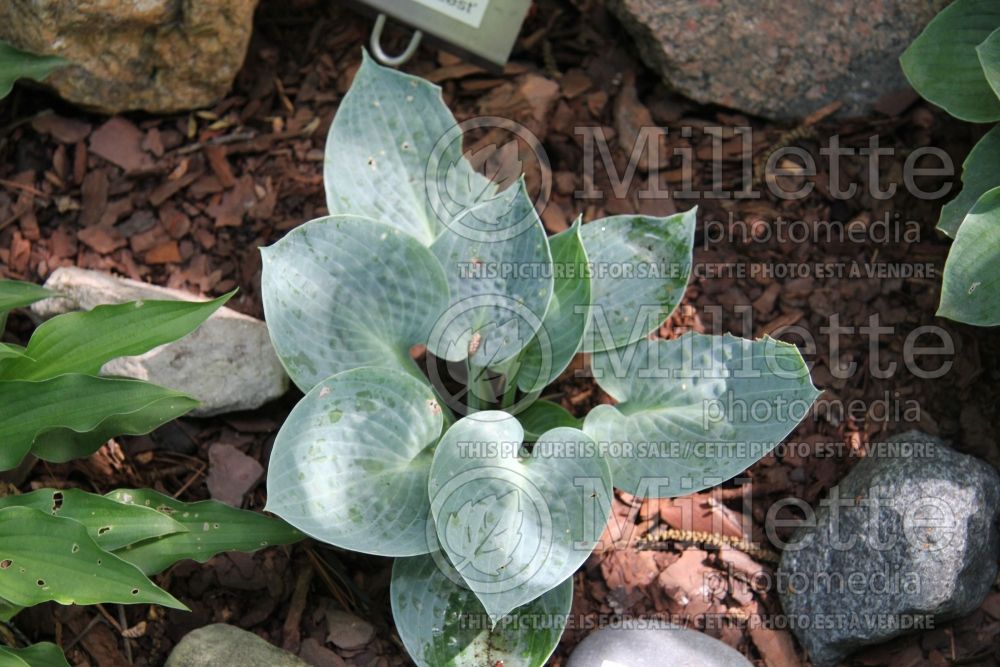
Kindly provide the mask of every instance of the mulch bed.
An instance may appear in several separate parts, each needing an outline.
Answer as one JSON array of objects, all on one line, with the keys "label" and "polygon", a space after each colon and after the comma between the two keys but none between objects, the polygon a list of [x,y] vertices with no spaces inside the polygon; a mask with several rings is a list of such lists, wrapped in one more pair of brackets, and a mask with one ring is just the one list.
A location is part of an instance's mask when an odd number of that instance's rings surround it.
[{"label": "mulch bed", "polygon": [[[668,618],[697,627],[737,648],[757,664],[778,667],[806,664],[790,633],[762,622],[781,612],[773,591],[748,590],[741,582],[774,569],[765,554],[720,548],[699,538],[652,542],[647,538],[673,528],[741,536],[741,512],[749,513],[758,543],[766,511],[775,501],[792,495],[813,504],[863,456],[866,444],[913,427],[954,440],[958,448],[999,465],[1000,336],[934,318],[947,243],[932,231],[940,203],[902,194],[881,201],[866,193],[871,174],[862,158],[844,158],[840,173],[861,189],[851,200],[834,199],[822,167],[813,193],[801,200],[779,200],[767,192],[759,199],[647,199],[640,196],[652,166],[665,187],[675,189],[684,176],[672,149],[691,150],[694,190],[712,189],[712,137],[667,133],[662,165],[642,164],[628,191],[616,194],[600,168],[593,184],[605,198],[581,200],[583,139],[574,128],[602,127],[619,173],[623,173],[639,126],[718,128],[724,158],[721,188],[736,189],[742,181],[738,126],[753,126],[755,164],[780,145],[798,145],[818,159],[825,138],[837,133],[843,146],[865,147],[872,134],[899,151],[880,163],[879,180],[897,182],[909,150],[928,145],[944,147],[959,165],[977,130],[950,122],[927,106],[885,103],[888,114],[853,121],[817,116],[807,128],[783,126],[692,103],[669,93],[639,61],[627,37],[597,3],[584,0],[543,0],[532,10],[510,64],[501,75],[490,74],[443,51],[422,49],[406,69],[441,84],[446,102],[460,119],[486,114],[514,118],[540,136],[553,166],[554,193],[542,219],[550,233],[562,230],[580,213],[586,220],[633,211],[661,215],[700,205],[696,271],[680,308],[658,331],[665,338],[692,331],[817,342],[804,350],[824,397],[783,447],[751,468],[747,483],[673,500],[638,501],[619,494],[613,514],[629,530],[608,532],[609,548],[594,554],[577,577],[572,623],[550,664],[558,665],[592,627],[618,615]],[[261,318],[259,246],[271,244],[294,226],[326,213],[321,176],[326,131],[358,65],[371,24],[332,2],[263,2],[249,55],[232,93],[212,109],[168,117],[133,114],[109,119],[77,110],[38,90],[18,88],[0,114],[0,276],[41,282],[58,266],[77,265],[204,294],[240,289],[230,306]],[[17,627],[33,640],[55,639],[79,665],[159,665],[184,632],[215,621],[244,627],[321,665],[409,665],[392,625],[387,603],[389,561],[308,544],[178,565],[158,580],[193,610],[190,614],[139,607],[78,608],[44,604],[17,617]],[[16,486],[76,486],[102,492],[121,486],[150,486],[188,501],[207,497],[208,447],[227,443],[266,464],[275,433],[297,397],[289,396],[256,412],[203,420],[183,419],[144,437],[120,438],[89,459],[63,465],[37,464]],[[965,619],[857,654],[851,665],[991,665],[1000,657],[1000,592],[995,588],[980,609]],[[947,330],[955,344],[952,369],[939,379],[918,378],[905,366],[904,343],[913,330],[930,322]],[[781,237],[779,220],[834,221],[860,226],[862,239],[816,243]],[[569,371],[551,396],[579,415],[608,399],[592,382]],[[781,265],[858,266],[862,275],[769,275],[761,267]],[[929,263],[933,276],[888,277],[866,274],[871,266]],[[332,619],[344,608],[374,625],[374,638],[364,642]],[[855,333],[838,337],[839,351],[821,331],[835,316]],[[874,313],[894,332],[874,338],[859,331]],[[24,316],[13,316],[7,338],[23,341],[31,326]],[[881,369],[896,362],[897,372],[881,379],[867,367],[875,349]],[[251,510],[265,506],[262,483],[243,502]],[[853,375],[834,372],[837,357],[859,365]],[[389,42],[401,47],[408,35],[389,31]],[[916,238],[904,236],[907,221],[915,221]],[[706,596],[705,580],[725,582]],[[873,233],[885,219],[890,239]],[[717,241],[720,230],[736,234],[736,240]],[[782,176],[791,190],[802,176]]]}]

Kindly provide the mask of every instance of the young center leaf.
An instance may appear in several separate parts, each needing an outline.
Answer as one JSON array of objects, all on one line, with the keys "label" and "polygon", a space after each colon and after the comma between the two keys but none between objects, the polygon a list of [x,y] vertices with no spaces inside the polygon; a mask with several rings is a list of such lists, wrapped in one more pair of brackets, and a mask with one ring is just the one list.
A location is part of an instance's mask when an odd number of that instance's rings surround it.
[{"label": "young center leaf", "polygon": [[957,232],[945,264],[941,297],[937,315],[957,321],[980,326],[992,326],[1000,324],[1000,215],[1000,186],[988,191],[979,198],[968,213]]},{"label": "young center leaf", "polygon": [[465,587],[459,575],[440,557],[424,555],[395,560],[393,567],[390,594],[395,625],[409,654],[419,667],[477,667],[501,665],[524,667],[542,667],[557,645],[571,609],[573,587],[571,578],[504,617],[495,626],[472,591]]},{"label": "young center leaf", "polygon": [[611,474],[588,436],[573,428],[557,428],[542,434],[530,455],[521,448],[524,432],[515,418],[505,412],[483,411],[457,421],[440,441],[434,456],[428,488],[437,537],[446,556],[495,623],[512,610],[535,599],[567,579],[582,564],[597,543],[606,518],[600,509],[609,507]]},{"label": "young center leaf", "polygon": [[[680,496],[713,486],[741,472],[770,451],[801,421],[819,393],[811,383],[806,365],[795,346],[768,338],[754,341],[732,337],[687,334],[676,340],[643,340],[626,349],[593,355],[592,366],[596,381],[619,404],[598,406],[586,416],[583,431],[617,455],[608,458],[615,487],[634,494],[659,491],[656,495]],[[656,480],[657,489],[643,488],[651,480]]]},{"label": "young center leaf", "polygon": [[293,410],[276,437],[269,465],[267,509],[314,538],[336,546],[372,554],[398,556],[428,553],[427,522],[428,513],[427,482],[434,448],[443,427],[442,409],[427,385],[397,370],[378,368],[360,368],[333,376],[314,387]]},{"label": "young center leaf", "polygon": [[593,292],[590,322],[583,343],[583,351],[596,352],[622,347],[641,339],[660,326],[682,300],[691,271],[696,215],[694,208],[683,213],[661,218],[638,215],[623,215],[604,218],[582,226],[581,235],[592,269]]},{"label": "young center leaf", "polygon": [[582,427],[583,420],[577,418],[559,404],[543,399],[539,399],[530,404],[527,408],[518,412],[516,416],[524,430],[524,437],[526,442],[536,442],[541,435],[547,430],[558,427],[568,427],[578,429]]}]

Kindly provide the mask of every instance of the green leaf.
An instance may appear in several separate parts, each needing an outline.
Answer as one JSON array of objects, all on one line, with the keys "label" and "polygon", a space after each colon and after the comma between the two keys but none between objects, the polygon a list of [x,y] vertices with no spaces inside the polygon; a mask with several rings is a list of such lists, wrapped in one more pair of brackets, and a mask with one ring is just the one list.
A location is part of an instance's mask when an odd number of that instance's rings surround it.
[{"label": "green leaf", "polygon": [[937,228],[952,238],[954,238],[963,220],[976,202],[985,192],[1000,185],[1000,171],[996,168],[1000,163],[1000,126],[995,126],[977,142],[963,163],[962,180],[962,191],[942,208]]},{"label": "green leaf", "polygon": [[0,498],[0,509],[7,507],[27,507],[47,512],[57,517],[72,519],[83,525],[89,534],[102,549],[112,551],[132,543],[163,535],[187,531],[186,527],[165,515],[148,508],[123,504],[102,496],[77,489],[49,489],[38,490],[27,494]]},{"label": "green leaf", "polygon": [[312,221],[295,229],[277,243],[263,250],[262,292],[267,325],[280,359],[296,385],[305,393],[331,375],[363,366],[394,367],[417,373],[408,353],[411,346],[425,343],[431,328],[448,303],[448,287],[442,268],[431,252],[411,237],[386,224],[354,216],[335,216]]},{"label": "green leaf", "polygon": [[427,483],[434,445],[440,436],[443,422],[441,409],[429,387],[415,379],[392,369],[361,368],[335,375],[312,389],[293,410],[276,437],[269,465],[267,508],[310,536],[335,546],[380,555],[414,555],[428,552],[427,527],[428,508]]},{"label": "green leaf", "polygon": [[1000,25],[1000,5],[994,0],[957,0],[937,15],[902,55],[900,60],[904,74],[920,95],[959,119],[974,122],[987,122],[1000,120],[1000,101],[987,81],[976,47],[990,36]]},{"label": "green leaf", "polygon": [[395,625],[410,656],[419,667],[493,667],[498,664],[513,667],[542,667],[557,646],[571,609],[573,585],[571,577],[548,592],[504,617],[495,628],[474,594],[461,584],[456,572],[449,567],[444,573],[439,565],[443,559],[423,555],[397,559],[393,565],[390,595]]},{"label": "green leaf", "polygon": [[457,421],[446,433],[435,451],[428,487],[437,536],[444,553],[494,621],[559,585],[574,573],[595,547],[607,518],[599,506],[610,507],[611,476],[593,441],[580,430],[559,427],[542,434],[530,455],[521,448],[523,429],[515,418],[501,411],[483,411]]},{"label": "green leaf", "polygon": [[234,508],[217,501],[184,502],[148,489],[121,489],[109,493],[107,497],[117,502],[149,508],[169,517],[186,528],[186,532],[174,533],[132,544],[117,550],[116,555],[134,565],[148,575],[160,573],[178,561],[188,559],[203,563],[219,553],[230,551],[252,552],[266,547],[293,543],[303,539],[302,533],[280,520],[255,512]]},{"label": "green leaf", "polygon": [[582,242],[579,217],[572,227],[549,239],[554,279],[554,292],[541,328],[522,356],[517,374],[518,388],[527,393],[539,391],[556,379],[569,364],[581,345],[587,323],[588,308],[591,303],[591,280],[587,254]]},{"label": "green leaf", "polygon": [[23,358],[25,355],[25,349],[22,347],[17,345],[0,343],[0,362],[6,359],[10,359]]},{"label": "green leaf", "polygon": [[[31,283],[13,280],[0,280],[0,316],[4,315],[11,310],[27,306],[38,301],[54,296],[56,293],[45,288]],[[0,55],[4,44],[0,41]]]},{"label": "green leaf", "polygon": [[64,66],[69,63],[61,57],[37,55],[19,50],[4,41],[0,41],[0,99],[6,97],[11,91],[15,82],[19,79],[24,78],[40,81],[46,78],[51,72],[60,67]]},{"label": "green leaf", "polygon": [[1000,186],[988,191],[977,200],[959,228],[945,264],[941,298],[937,315],[961,322],[982,326],[1000,325]]},{"label": "green leaf", "polygon": [[1000,26],[981,43],[976,48],[977,55],[983,68],[984,76],[995,94],[1000,98]]},{"label": "green leaf", "polygon": [[535,401],[524,410],[517,413],[517,418],[524,430],[524,437],[526,442],[535,442],[546,431],[559,427],[568,427],[578,429],[582,427],[582,420],[575,417],[559,404],[540,399]]},{"label": "green leaf", "polygon": [[339,106],[327,139],[324,176],[328,208],[331,214],[352,214],[382,221],[396,227],[429,246],[447,223],[461,212],[494,194],[495,189],[489,181],[475,172],[462,155],[461,131],[441,98],[440,88],[424,80],[375,63],[366,53],[350,89]]},{"label": "green leaf", "polygon": [[147,433],[166,422],[185,413],[197,405],[197,401],[183,394],[138,380],[95,377],[77,374],[68,374],[40,382],[16,380],[0,381],[0,404],[5,408],[0,420],[0,469],[15,468],[29,451],[46,460],[60,462],[91,454],[111,437],[124,434],[136,435]]},{"label": "green leaf", "polygon": [[[552,259],[545,231],[521,180],[516,185],[465,213],[443,231],[431,247],[443,267],[449,283],[450,305],[432,331],[426,344],[429,351],[439,358],[454,361],[470,360],[474,365],[482,368],[506,363],[522,351],[541,327],[553,290],[553,278],[549,269]],[[492,233],[497,230],[508,230],[516,227],[522,229],[515,236],[503,241]]]},{"label": "green leaf", "polygon": [[99,547],[89,535],[84,526],[70,519],[56,517],[36,509],[20,507],[0,508],[0,585],[4,598],[17,605],[28,606],[54,600],[62,604],[133,603],[157,604],[178,609],[187,609],[180,602],[148,580],[137,568]]},{"label": "green leaf", "polygon": [[598,406],[586,416],[583,430],[615,456],[609,457],[615,487],[634,494],[650,491],[643,483],[654,479],[659,488],[655,495],[680,496],[716,485],[742,471],[769,452],[805,417],[819,393],[812,385],[806,365],[795,346],[768,338],[753,341],[726,336],[687,334],[676,340],[643,340],[624,350],[593,355],[592,365],[597,384],[620,403]]},{"label": "green leaf", "polygon": [[592,267],[593,298],[590,322],[583,343],[583,351],[596,352],[623,347],[643,338],[656,329],[672,313],[683,297],[691,271],[696,220],[696,207],[683,213],[661,218],[637,215],[622,215],[597,220],[582,226],[581,236]]},{"label": "green leaf", "polygon": [[40,642],[25,648],[14,648],[0,645],[0,662],[7,667],[69,667],[68,663],[60,648],[54,644],[47,642]]},{"label": "green leaf", "polygon": [[194,302],[171,300],[140,301],[98,306],[91,310],[67,313],[48,320],[35,330],[26,349],[27,358],[9,362],[0,368],[0,379],[42,380],[68,373],[98,374],[105,362],[115,358],[142,354],[157,346],[175,341],[191,332],[227,301],[235,292],[230,293],[209,302]]}]

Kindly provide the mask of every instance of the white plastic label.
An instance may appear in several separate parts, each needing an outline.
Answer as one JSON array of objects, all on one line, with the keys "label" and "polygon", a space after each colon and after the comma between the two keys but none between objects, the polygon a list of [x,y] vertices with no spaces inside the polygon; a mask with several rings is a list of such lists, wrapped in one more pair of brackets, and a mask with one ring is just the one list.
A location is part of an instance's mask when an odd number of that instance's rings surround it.
[{"label": "white plastic label", "polygon": [[418,3],[456,20],[478,29],[482,21],[490,0],[414,0]]}]

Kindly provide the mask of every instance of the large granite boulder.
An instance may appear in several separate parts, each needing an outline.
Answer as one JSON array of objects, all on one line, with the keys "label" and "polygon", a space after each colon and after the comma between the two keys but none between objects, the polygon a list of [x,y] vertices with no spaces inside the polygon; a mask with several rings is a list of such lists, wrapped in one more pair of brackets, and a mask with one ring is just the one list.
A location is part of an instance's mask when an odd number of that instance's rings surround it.
[{"label": "large granite boulder", "polygon": [[749,0],[741,3],[700,0],[608,0],[609,6],[633,36],[642,56],[670,87],[699,102],[719,104],[759,115],[784,119],[802,117],[833,101],[843,101],[842,113],[867,114],[878,97],[907,87],[898,62],[899,55],[949,0],[845,0],[834,2],[822,0]]},{"label": "large granite boulder", "polygon": [[790,625],[817,667],[830,667],[858,648],[910,632],[924,630],[971,612],[980,605],[996,579],[1000,544],[996,521],[1000,507],[1000,477],[991,466],[971,456],[958,453],[936,438],[912,430],[875,446],[874,453],[857,464],[816,510],[815,527],[802,526],[784,549],[777,576],[779,595]]},{"label": "large granite boulder", "polygon": [[68,101],[109,113],[139,109],[162,114],[212,105],[228,91],[244,59],[252,27],[252,19],[257,0],[26,0],[0,2],[0,38],[28,52],[61,56],[74,64],[51,74],[45,81]]}]

